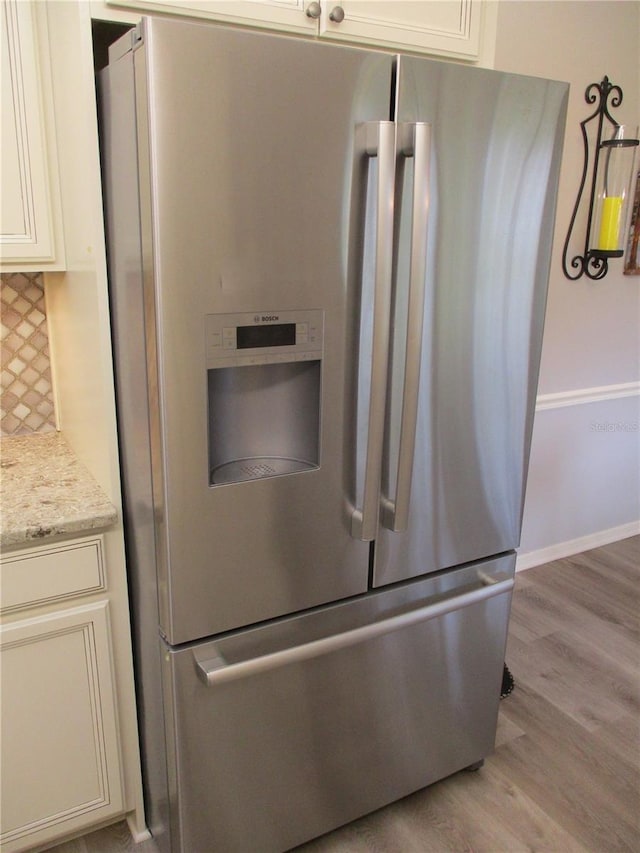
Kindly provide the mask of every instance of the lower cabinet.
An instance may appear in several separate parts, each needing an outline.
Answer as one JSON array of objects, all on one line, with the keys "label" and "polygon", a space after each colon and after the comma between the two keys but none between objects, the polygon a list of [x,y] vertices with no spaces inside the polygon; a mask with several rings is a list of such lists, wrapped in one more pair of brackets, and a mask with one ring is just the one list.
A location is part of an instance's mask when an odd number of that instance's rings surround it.
[{"label": "lower cabinet", "polygon": [[1,761],[1,826],[0,847],[4,853],[17,853],[87,829],[122,813],[124,804],[109,626],[109,601],[94,599],[90,602],[3,624],[0,628],[0,653],[2,680]]}]

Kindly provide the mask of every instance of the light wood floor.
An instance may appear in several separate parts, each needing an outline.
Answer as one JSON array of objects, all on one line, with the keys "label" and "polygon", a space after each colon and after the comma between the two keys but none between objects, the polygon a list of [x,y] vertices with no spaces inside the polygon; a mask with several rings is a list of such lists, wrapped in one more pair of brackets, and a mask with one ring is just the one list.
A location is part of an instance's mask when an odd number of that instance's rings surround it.
[{"label": "light wood floor", "polygon": [[[297,849],[296,853],[416,853],[534,851],[612,853],[616,851],[640,852],[640,537],[635,537],[517,574],[506,660],[517,682],[513,694],[501,702],[496,750],[478,773],[463,772]],[[153,842],[133,846],[124,823],[55,848],[55,853],[154,853]],[[259,853],[259,844],[254,851],[236,851],[232,853]],[[190,853],[212,853],[216,851],[186,851]]]}]

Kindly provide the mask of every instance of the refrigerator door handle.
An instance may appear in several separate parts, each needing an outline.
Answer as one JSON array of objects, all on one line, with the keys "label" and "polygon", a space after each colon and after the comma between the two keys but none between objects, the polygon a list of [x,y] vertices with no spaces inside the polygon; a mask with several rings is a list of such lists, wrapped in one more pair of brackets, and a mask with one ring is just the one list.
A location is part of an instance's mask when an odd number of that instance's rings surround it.
[{"label": "refrigerator door handle", "polygon": [[351,536],[368,542],[375,538],[379,511],[379,494],[381,474],[386,402],[386,380],[387,380],[393,246],[395,175],[396,155],[396,123],[388,121],[368,122],[359,126],[358,132],[364,134],[363,147],[368,157],[377,157],[378,165],[376,196],[376,218],[374,286],[371,369],[364,481],[362,506],[352,510]]},{"label": "refrigerator door handle", "polygon": [[395,631],[437,618],[512,591],[514,584],[514,577],[502,578],[494,577],[489,580],[480,574],[478,578],[480,585],[472,590],[375,622],[366,624],[343,632],[262,655],[228,663],[220,649],[208,643],[206,658],[198,659],[197,650],[193,650],[197,676],[207,687],[214,687],[242,678],[273,670],[281,666],[303,662],[334,652],[343,650],[359,643],[372,640]]},{"label": "refrigerator door handle", "polygon": [[401,124],[399,130],[399,145],[401,154],[414,160],[412,195],[412,212],[406,345],[402,407],[397,471],[394,500],[388,496],[382,498],[382,522],[385,527],[395,532],[404,531],[408,526],[411,487],[418,409],[418,398],[422,344],[430,193],[431,126],[427,123]]}]

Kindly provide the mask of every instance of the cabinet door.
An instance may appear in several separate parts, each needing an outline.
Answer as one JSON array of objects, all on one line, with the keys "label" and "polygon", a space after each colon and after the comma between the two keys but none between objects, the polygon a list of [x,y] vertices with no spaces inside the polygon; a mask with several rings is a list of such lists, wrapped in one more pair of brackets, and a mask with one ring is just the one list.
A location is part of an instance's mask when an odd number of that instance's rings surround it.
[{"label": "cabinet door", "polygon": [[474,59],[479,56],[481,26],[482,0],[424,0],[420,2],[397,0],[367,2],[363,0],[323,0],[319,34],[334,38],[443,55]]},{"label": "cabinet door", "polygon": [[206,0],[106,0],[108,5],[139,9],[144,13],[159,11],[214,19],[236,24],[247,24],[349,41],[474,60],[479,58],[484,0],[419,0],[323,0],[314,4],[309,0]]},{"label": "cabinet door", "polygon": [[4,853],[16,853],[82,830],[123,812],[123,800],[110,655],[107,602],[101,602],[6,625],[0,628],[0,646],[2,665],[2,702],[1,807],[2,829],[0,844]]},{"label": "cabinet door", "polygon": [[55,159],[53,134],[47,135],[46,115],[51,106],[50,82],[44,11],[37,17],[33,3],[2,0],[0,11],[1,90],[0,139],[2,186],[0,210],[0,257],[2,271],[53,269],[63,269],[59,192],[49,169],[49,160],[55,167]]},{"label": "cabinet door", "polygon": [[318,23],[317,18],[306,14],[306,9],[311,5],[311,0],[106,0],[107,5],[128,7],[140,10],[144,14],[149,14],[155,11],[213,19],[233,24],[257,25],[263,27],[302,33],[309,35],[317,35]]}]

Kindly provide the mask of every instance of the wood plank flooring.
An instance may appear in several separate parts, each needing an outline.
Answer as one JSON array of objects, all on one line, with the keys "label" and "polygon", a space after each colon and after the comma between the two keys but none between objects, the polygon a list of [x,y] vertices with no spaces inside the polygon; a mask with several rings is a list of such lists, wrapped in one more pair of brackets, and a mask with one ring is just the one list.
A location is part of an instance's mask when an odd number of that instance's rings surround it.
[{"label": "wood plank flooring", "polygon": [[[517,574],[506,659],[517,683],[513,693],[501,702],[496,749],[479,772],[462,772],[297,849],[296,853],[501,853],[508,851],[548,851],[552,853],[612,853],[616,851],[640,852],[640,535]],[[56,853],[155,853],[153,841],[134,846],[123,823],[119,824],[54,848]],[[253,851],[236,851],[232,853],[260,853],[259,842]],[[187,853],[228,853],[228,851],[187,851]]]}]

